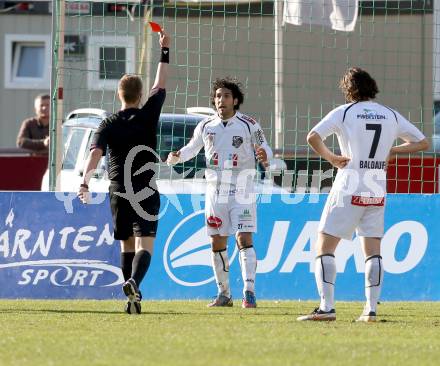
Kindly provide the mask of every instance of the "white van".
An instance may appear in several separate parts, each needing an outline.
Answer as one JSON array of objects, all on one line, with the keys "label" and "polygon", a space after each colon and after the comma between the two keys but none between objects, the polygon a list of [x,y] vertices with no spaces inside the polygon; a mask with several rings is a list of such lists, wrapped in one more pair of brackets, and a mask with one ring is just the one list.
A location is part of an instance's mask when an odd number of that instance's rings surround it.
[{"label": "white van", "polygon": [[[157,180],[159,192],[163,194],[183,193],[204,194],[206,189],[206,183],[203,177],[205,166],[205,160],[203,152],[199,153],[195,158],[187,162],[171,167],[167,166],[165,162],[169,152],[178,150],[189,141],[197,124],[208,115],[214,113],[204,109],[200,112],[192,107],[189,114],[170,114],[164,113],[160,115],[157,136],[157,148],[160,158]],[[98,109],[77,109],[68,114],[62,128],[64,147],[61,172],[58,178],[60,183],[60,190],[66,192],[76,192],[81,183],[86,160],[87,160],[93,135],[102,120],[109,116],[108,112]],[[104,192],[108,191],[109,182],[106,169],[107,159],[104,155],[89,183],[90,191],[95,192]],[[49,191],[49,174],[47,170],[42,181],[42,191]],[[285,169],[285,162],[279,159],[274,159],[272,166],[278,169]],[[256,183],[257,191],[267,191],[267,180],[264,187],[262,182]],[[289,193],[279,187],[274,185],[271,191],[275,193]]]}]

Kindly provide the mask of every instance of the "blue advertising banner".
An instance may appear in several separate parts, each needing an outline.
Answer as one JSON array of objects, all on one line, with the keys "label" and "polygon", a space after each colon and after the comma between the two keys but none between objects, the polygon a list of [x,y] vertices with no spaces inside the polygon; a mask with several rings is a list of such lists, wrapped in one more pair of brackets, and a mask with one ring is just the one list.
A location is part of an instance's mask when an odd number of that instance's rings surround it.
[{"label": "blue advertising banner", "polygon": [[[82,205],[72,193],[30,192],[0,192],[0,298],[88,298],[97,299],[122,298],[121,284],[123,280],[119,265],[119,242],[113,239],[108,197],[105,193],[94,196],[92,204]],[[258,259],[256,286],[258,299],[317,299],[313,270],[315,253],[312,245],[316,240],[318,223],[327,195],[260,195],[258,201],[258,233],[253,237]],[[385,221],[385,235],[382,242],[385,275],[382,300],[440,300],[440,253],[439,195],[388,195]],[[151,267],[141,286],[144,299],[207,299],[217,294],[211,266],[209,238],[205,231],[203,210],[205,197],[194,195],[162,196],[162,209]],[[364,300],[364,260],[359,239],[355,236],[352,241],[343,240],[336,251],[337,270],[336,295],[337,300]],[[241,298],[242,282],[235,240],[231,236],[228,247],[230,262],[230,280],[233,297]]]}]

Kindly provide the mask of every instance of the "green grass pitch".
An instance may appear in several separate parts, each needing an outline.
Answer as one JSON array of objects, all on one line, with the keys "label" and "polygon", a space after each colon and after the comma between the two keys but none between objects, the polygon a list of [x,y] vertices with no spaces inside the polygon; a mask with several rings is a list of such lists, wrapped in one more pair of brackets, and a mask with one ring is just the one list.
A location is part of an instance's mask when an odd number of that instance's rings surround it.
[{"label": "green grass pitch", "polygon": [[259,301],[257,309],[241,309],[237,300],[233,308],[207,309],[205,301],[143,301],[143,315],[131,315],[123,314],[123,301],[58,300],[46,301],[24,300],[0,300],[0,366],[41,365],[224,365],[364,365],[440,365],[440,302],[406,302],[384,303],[379,305],[380,322],[368,324],[352,322],[362,311],[362,304],[358,302],[337,302],[337,321],[328,323],[316,322],[297,322],[295,317],[310,311],[317,303],[286,301]]}]

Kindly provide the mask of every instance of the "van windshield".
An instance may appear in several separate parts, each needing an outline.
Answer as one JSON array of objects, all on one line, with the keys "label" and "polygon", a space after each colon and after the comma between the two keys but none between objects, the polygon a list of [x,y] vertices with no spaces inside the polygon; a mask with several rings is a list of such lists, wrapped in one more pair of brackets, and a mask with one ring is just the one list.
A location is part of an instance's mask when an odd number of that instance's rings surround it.
[{"label": "van windshield", "polygon": [[158,151],[160,155],[162,160],[166,160],[168,153],[172,151],[176,151],[183,147],[190,139],[196,126],[194,125],[188,125],[177,123],[172,123],[162,122],[160,125],[160,132],[158,135]]},{"label": "van windshield", "polygon": [[63,137],[65,142],[64,145],[64,154],[62,168],[65,169],[75,169],[75,166],[78,159],[78,155],[85,135],[86,129],[81,128],[65,127],[63,133]]},{"label": "van windshield", "polygon": [[[162,161],[166,161],[169,152],[173,151],[177,151],[187,144],[193,136],[193,133],[198,121],[203,118],[191,116],[193,118],[179,122],[163,118],[160,122],[160,128],[157,135],[158,148],[157,150]],[[197,170],[205,168],[206,166],[203,152],[200,152],[196,157],[182,164],[178,164],[172,168],[179,174],[183,174],[187,178],[193,178]]]}]

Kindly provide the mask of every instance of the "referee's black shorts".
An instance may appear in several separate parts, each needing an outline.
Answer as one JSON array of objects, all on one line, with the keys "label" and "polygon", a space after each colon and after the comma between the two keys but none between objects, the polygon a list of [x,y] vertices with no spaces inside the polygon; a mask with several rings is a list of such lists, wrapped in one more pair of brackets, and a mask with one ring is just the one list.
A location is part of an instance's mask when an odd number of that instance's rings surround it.
[{"label": "referee's black shorts", "polygon": [[[124,186],[111,183],[109,189],[110,204],[112,215],[114,231],[114,238],[117,240],[126,240],[132,236],[142,237],[145,236],[155,237],[158,226],[158,217],[160,206],[160,194],[156,191],[143,201],[139,202],[137,207],[127,199],[115,194],[118,192],[125,193],[125,189]],[[135,193],[141,189],[134,189]],[[139,214],[136,212],[136,208],[139,212]],[[145,216],[143,218],[138,214]]]}]

